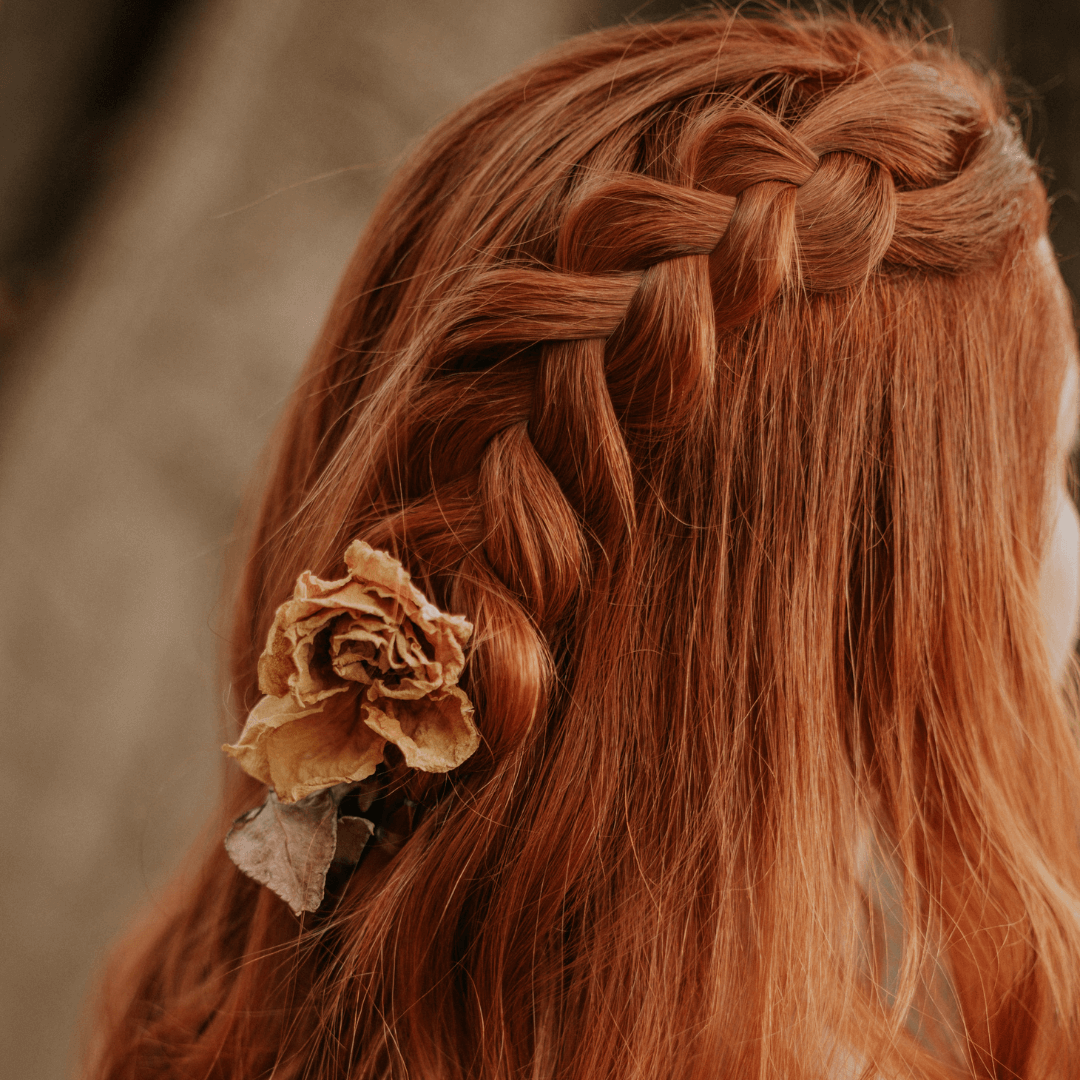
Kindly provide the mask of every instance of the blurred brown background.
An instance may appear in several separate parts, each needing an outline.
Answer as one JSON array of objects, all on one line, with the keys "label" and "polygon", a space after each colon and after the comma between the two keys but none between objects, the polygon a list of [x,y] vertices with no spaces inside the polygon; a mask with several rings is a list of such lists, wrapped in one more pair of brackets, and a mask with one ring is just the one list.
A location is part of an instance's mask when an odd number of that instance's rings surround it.
[{"label": "blurred brown background", "polygon": [[[5,0],[0,6],[0,592],[3,858],[0,958],[0,1075],[34,1080],[68,1075],[80,1002],[108,944],[141,905],[148,904],[203,821],[219,775],[218,597],[238,503],[366,216],[395,163],[433,121],[520,62],[570,34],[633,17],[668,17],[685,5],[609,0]],[[1080,213],[1073,190],[1080,182],[1080,8],[1075,0],[956,0],[928,14],[936,27],[954,23],[962,46],[1009,68],[1044,98],[1032,111],[1031,131],[1060,193],[1056,244],[1069,257],[1080,251]],[[1065,265],[1074,287],[1080,276],[1074,259]]]}]

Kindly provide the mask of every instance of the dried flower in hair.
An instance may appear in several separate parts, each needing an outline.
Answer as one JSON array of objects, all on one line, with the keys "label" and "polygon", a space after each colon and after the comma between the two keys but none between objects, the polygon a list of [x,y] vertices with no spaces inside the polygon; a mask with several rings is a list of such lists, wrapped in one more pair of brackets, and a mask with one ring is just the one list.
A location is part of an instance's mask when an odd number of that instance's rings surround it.
[{"label": "dried flower in hair", "polygon": [[281,801],[292,802],[332,785],[362,780],[373,773],[389,741],[400,749],[408,766],[427,772],[447,772],[464,762],[480,745],[471,703],[457,683],[464,665],[463,647],[473,631],[466,618],[441,612],[417,589],[399,561],[357,539],[344,553],[348,576],[327,582],[306,571],[298,578],[293,597],[278,608],[259,666],[259,686],[265,695],[250,712],[238,743],[224,747],[248,773],[273,787]]}]

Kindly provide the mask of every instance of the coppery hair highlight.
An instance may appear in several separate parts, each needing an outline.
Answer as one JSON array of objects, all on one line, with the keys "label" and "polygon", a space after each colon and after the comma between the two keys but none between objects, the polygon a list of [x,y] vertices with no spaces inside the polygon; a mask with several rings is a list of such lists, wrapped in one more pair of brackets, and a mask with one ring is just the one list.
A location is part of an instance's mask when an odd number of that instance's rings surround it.
[{"label": "coppery hair highlight", "polygon": [[[396,856],[367,858],[329,909],[302,920],[233,867],[218,842],[229,819],[261,800],[258,784],[231,767],[213,848],[117,957],[88,1078],[617,1078],[886,1076],[1071,1077],[1080,1074],[1079,757],[1042,649],[1035,596],[1054,423],[1065,360],[1051,345],[1066,314],[1040,251],[1047,201],[997,88],[944,46],[842,16],[709,17],[608,30],[568,42],[444,120],[398,174],[368,226],[284,420],[237,607],[230,676],[240,715],[258,699],[255,668],[273,613],[303,568],[330,577],[353,537],[394,552],[438,605],[476,623],[466,680],[485,745],[454,774],[415,781],[428,811]],[[865,855],[871,846],[897,866],[904,937],[893,987],[886,993]],[[956,1013],[933,1007],[936,970],[946,971]]]}]

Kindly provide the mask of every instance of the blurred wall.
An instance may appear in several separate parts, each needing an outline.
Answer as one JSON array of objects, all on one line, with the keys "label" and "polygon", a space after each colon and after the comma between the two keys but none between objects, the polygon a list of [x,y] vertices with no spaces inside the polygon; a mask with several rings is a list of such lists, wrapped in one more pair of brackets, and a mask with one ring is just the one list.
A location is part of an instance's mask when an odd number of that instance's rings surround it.
[{"label": "blurred wall", "polygon": [[69,244],[78,230],[79,218],[106,182],[118,130],[124,126],[125,114],[151,73],[161,74],[178,21],[203,0],[7,0],[0,4],[0,320],[0,376],[9,347],[26,326],[27,318],[47,305]]},{"label": "blurred wall", "polygon": [[[1056,197],[1051,228],[1052,239],[1062,260],[1062,271],[1075,297],[1080,295],[1080,113],[1080,2],[1076,0],[1005,0],[1001,13],[1001,56],[1020,85],[1013,84],[1022,104],[1027,99],[1029,140],[1045,170],[1050,192]],[[1080,454],[1073,461],[1080,466]]]},{"label": "blurred wall", "polygon": [[[14,137],[0,142],[0,634],[2,808],[12,826],[4,830],[0,967],[0,1073],[27,1080],[65,1075],[69,1039],[90,972],[135,910],[148,902],[197,830],[214,795],[221,766],[217,664],[222,618],[217,603],[234,515],[259,453],[317,330],[338,275],[385,179],[418,135],[449,109],[530,55],[574,32],[629,16],[668,17],[688,6],[671,0],[168,0],[168,18],[147,21],[142,51],[117,32],[116,12],[134,10],[122,0],[8,0],[0,9],[0,122]],[[1073,184],[1077,143],[1072,125],[1080,90],[1075,1],[955,0],[948,11],[963,44],[1045,88],[1050,106],[1036,124],[1061,184]],[[32,323],[4,325],[4,287],[14,296],[36,275],[47,283],[45,303]],[[1080,243],[1075,200],[1058,203],[1066,249]],[[120,70],[140,69],[141,100],[130,77],[101,98],[101,71],[118,80]],[[88,217],[78,213],[98,190],[105,192]]]},{"label": "blurred wall", "polygon": [[4,752],[0,760],[4,821],[0,1074],[32,1080],[65,1075],[69,1037],[90,972],[137,906],[149,901],[215,799],[221,760],[217,684],[220,566],[242,490],[320,322],[341,269],[387,173],[420,133],[449,109],[524,59],[579,27],[561,0],[214,0],[178,26],[171,58],[120,143],[118,177],[79,236],[65,285],[39,326],[8,355],[0,410],[0,675]]}]

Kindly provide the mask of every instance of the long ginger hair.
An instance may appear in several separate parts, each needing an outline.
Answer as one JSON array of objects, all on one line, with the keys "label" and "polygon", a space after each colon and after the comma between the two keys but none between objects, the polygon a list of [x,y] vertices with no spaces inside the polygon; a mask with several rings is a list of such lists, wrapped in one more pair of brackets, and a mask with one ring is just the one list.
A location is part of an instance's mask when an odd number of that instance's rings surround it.
[{"label": "long ginger hair", "polygon": [[[301,918],[233,867],[219,841],[231,818],[262,800],[263,788],[230,764],[212,843],[116,957],[87,1077],[282,1080],[899,1076],[1074,1077],[1080,1074],[1080,757],[1042,645],[1037,589],[1055,421],[1066,359],[1055,344],[1068,317],[1045,249],[1046,196],[997,87],[941,44],[840,16],[720,14],[605,31],[571,41],[491,89],[438,126],[395,178],[366,230],[282,424],[236,608],[230,670],[238,720],[258,698],[256,667],[274,611],[304,568],[331,578],[354,537],[396,554],[435,603],[476,623],[464,685],[476,706],[483,748],[448,776],[414,778],[424,815],[396,855],[366,859],[324,910]],[[869,849],[894,868],[902,943],[886,963],[866,864]]]}]

